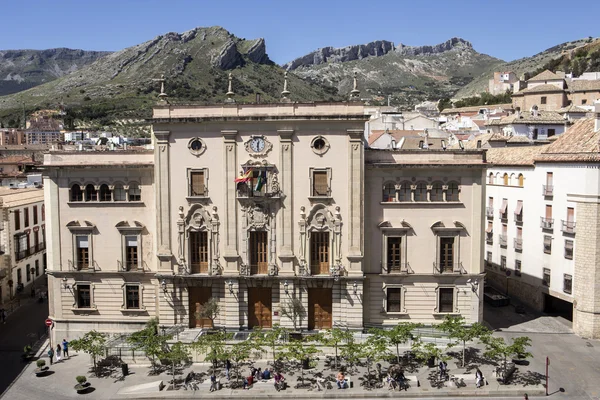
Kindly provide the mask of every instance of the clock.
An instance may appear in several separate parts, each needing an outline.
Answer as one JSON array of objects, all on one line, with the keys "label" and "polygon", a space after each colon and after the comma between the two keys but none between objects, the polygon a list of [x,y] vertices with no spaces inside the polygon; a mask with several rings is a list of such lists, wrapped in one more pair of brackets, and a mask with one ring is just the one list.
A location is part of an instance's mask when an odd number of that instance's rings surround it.
[{"label": "clock", "polygon": [[250,147],[253,152],[258,153],[264,150],[265,146],[265,140],[261,137],[253,137],[250,142]]}]

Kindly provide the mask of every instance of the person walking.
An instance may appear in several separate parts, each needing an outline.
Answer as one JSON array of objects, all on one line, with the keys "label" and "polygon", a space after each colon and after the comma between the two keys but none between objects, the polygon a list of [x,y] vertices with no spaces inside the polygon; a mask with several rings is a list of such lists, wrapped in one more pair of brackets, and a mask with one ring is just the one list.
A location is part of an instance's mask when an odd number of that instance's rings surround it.
[{"label": "person walking", "polygon": [[476,370],[475,376],[476,378],[476,388],[481,388],[479,387],[483,386],[483,377],[482,373],[478,367]]},{"label": "person walking", "polygon": [[56,361],[57,363],[61,361],[61,347],[59,343],[56,348],[56,353],[55,351],[56,357]]},{"label": "person walking", "polygon": [[528,400],[528,394],[524,394],[524,400]]},{"label": "person walking", "polygon": [[49,362],[51,366],[53,363],[54,351],[52,347],[51,346],[47,353],[49,358]]},{"label": "person walking", "polygon": [[230,379],[230,375],[231,363],[229,359],[227,359],[226,362],[226,379],[228,380]]},{"label": "person walking", "polygon": [[69,357],[68,348],[68,343],[65,338],[64,340],[63,338],[62,344],[63,356],[65,357]]}]

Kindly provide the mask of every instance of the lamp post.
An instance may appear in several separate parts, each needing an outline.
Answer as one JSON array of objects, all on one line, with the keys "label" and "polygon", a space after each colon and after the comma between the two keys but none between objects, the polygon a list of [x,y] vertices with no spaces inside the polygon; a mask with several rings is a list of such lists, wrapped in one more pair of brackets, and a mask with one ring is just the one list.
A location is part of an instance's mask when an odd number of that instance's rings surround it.
[{"label": "lamp post", "polygon": [[35,269],[34,267],[30,267],[30,272],[32,279],[32,287],[31,289],[32,295],[33,298],[35,294],[35,277],[34,275]]}]

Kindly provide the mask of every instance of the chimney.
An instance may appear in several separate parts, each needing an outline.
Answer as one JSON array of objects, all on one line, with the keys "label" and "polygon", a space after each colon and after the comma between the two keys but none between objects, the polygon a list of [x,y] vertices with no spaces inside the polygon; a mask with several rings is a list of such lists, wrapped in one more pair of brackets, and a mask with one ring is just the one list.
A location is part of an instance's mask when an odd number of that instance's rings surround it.
[{"label": "chimney", "polygon": [[600,102],[596,102],[595,105],[595,124],[594,131],[596,132],[600,131]]}]

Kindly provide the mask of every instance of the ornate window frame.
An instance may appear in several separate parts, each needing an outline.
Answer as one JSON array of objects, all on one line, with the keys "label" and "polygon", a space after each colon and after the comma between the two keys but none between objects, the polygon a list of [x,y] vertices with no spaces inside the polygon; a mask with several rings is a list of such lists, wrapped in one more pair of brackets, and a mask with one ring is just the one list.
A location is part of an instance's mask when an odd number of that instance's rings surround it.
[{"label": "ornate window frame", "polygon": [[[434,315],[449,315],[460,314],[460,310],[458,307],[458,299],[459,289],[456,285],[443,284],[439,284],[435,289],[436,301],[436,305],[434,309]],[[440,289],[446,289],[453,289],[453,308],[452,312],[440,312]]]},{"label": "ornate window frame", "polygon": [[[143,301],[144,285],[139,282],[124,282],[121,286],[123,298],[123,302],[121,306],[120,311],[125,312],[142,312],[146,311],[146,307]],[[127,308],[127,286],[138,286],[138,296],[139,308]]]},{"label": "ornate window frame", "polygon": [[[311,141],[310,146],[313,152],[319,156],[323,156],[330,148],[331,147],[329,142],[325,137],[321,135],[316,135]],[[314,146],[317,140],[323,140],[325,144],[324,145],[322,149],[318,149]]]},{"label": "ornate window frame", "polygon": [[183,205],[179,207],[179,219],[177,220],[178,232],[178,255],[179,273],[188,275],[192,273],[190,264],[191,254],[189,235],[189,231],[206,231],[208,236],[209,267],[208,271],[208,275],[220,275],[222,271],[219,259],[220,255],[219,250],[219,226],[220,224],[216,206],[212,206],[212,213],[203,204],[193,204],[185,214]]},{"label": "ornate window frame", "polygon": [[391,237],[400,237],[402,242],[401,245],[401,273],[410,273],[410,268],[407,261],[408,249],[408,233],[413,227],[405,221],[402,221],[402,226],[395,227],[388,221],[384,221],[377,226],[381,229],[382,237],[381,274],[389,275],[387,267],[388,261],[387,259],[388,255],[388,239]]},{"label": "ornate window frame", "polygon": [[[121,264],[119,270],[122,271],[136,271],[143,272],[142,243],[143,236],[142,232],[145,226],[141,223],[137,221],[127,222],[129,221],[121,221],[114,227],[119,231],[121,239]],[[135,236],[137,241],[138,263],[137,267],[134,269],[128,269],[127,264],[127,253],[126,255],[127,239],[128,236]]]},{"label": "ornate window frame", "polygon": [[[461,232],[466,230],[465,226],[460,221],[454,221],[454,226],[450,227],[445,226],[442,221],[437,221],[430,227],[436,237],[436,254],[435,263],[439,264],[441,249],[441,238],[448,237],[454,237],[453,250],[453,273],[462,274],[467,272],[462,265],[460,252]],[[450,274],[449,272],[443,273],[440,265],[440,270],[439,274]]]},{"label": "ornate window frame", "polygon": [[[382,306],[382,313],[389,315],[404,315],[408,314],[406,307],[406,303],[405,299],[407,290],[406,286],[402,284],[388,283],[383,283],[382,289],[383,293]],[[388,306],[387,302],[388,296],[388,289],[400,289],[400,311],[388,311]]]},{"label": "ornate window frame", "polygon": [[[189,140],[187,147],[191,154],[197,157],[201,155],[205,152],[207,147],[206,144],[202,138],[198,137],[194,137]],[[200,142],[202,146],[200,150],[195,150],[192,148],[192,144],[197,141],[198,141]]]},{"label": "ornate window frame", "polygon": [[330,236],[329,240],[330,244],[329,258],[330,262],[330,272],[335,276],[343,275],[344,269],[342,264],[341,243],[341,237],[342,223],[339,205],[335,207],[335,213],[331,212],[326,204],[318,203],[313,206],[307,217],[304,206],[301,207],[300,219],[299,223],[300,231],[299,275],[306,276],[310,276],[312,268],[310,264],[310,254],[311,232],[329,232]]},{"label": "ornate window frame", "polygon": [[[309,191],[309,200],[314,201],[326,201],[332,199],[332,167],[309,167],[309,184],[310,182]],[[327,174],[328,193],[327,196],[315,196],[313,191],[314,175],[315,172],[326,172]]]},{"label": "ornate window frame", "polygon": [[[71,308],[74,311],[92,311],[97,310],[97,306],[95,303],[95,298],[94,294],[95,290],[95,283],[88,281],[76,281],[71,285],[72,293],[74,297],[74,301]],[[89,286],[90,294],[90,307],[80,307],[78,299],[78,295],[77,291],[79,285]]]},{"label": "ornate window frame", "polygon": [[[188,200],[199,200],[204,199],[208,197],[208,193],[209,169],[207,168],[187,168],[186,174],[187,176],[187,196],[186,196]],[[202,172],[204,177],[204,195],[192,195],[191,190],[191,177],[193,172]]]},{"label": "ornate window frame", "polygon": [[86,269],[79,269],[77,265],[78,250],[77,243],[77,237],[83,236],[87,236],[88,241],[89,261],[88,271],[95,271],[93,238],[96,227],[93,223],[86,221],[75,221],[75,220],[68,223],[66,226],[72,234],[72,269],[78,271],[86,271]]}]

